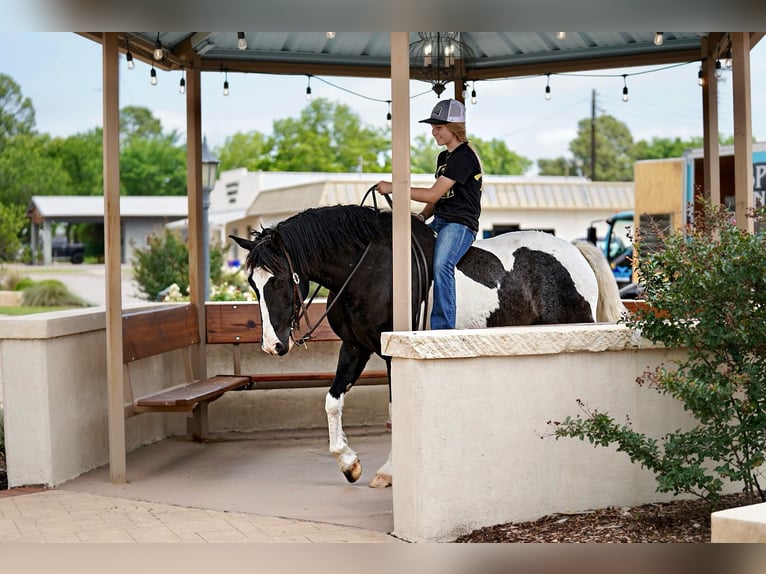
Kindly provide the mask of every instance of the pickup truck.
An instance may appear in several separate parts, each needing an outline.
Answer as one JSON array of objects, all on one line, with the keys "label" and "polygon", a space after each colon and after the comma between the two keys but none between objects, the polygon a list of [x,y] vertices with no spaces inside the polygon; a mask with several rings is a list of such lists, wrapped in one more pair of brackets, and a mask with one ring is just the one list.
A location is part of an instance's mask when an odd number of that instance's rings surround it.
[{"label": "pickup truck", "polygon": [[74,264],[80,264],[84,262],[85,244],[83,243],[79,243],[69,242],[68,238],[64,236],[54,236],[52,239],[52,258],[67,258]]}]

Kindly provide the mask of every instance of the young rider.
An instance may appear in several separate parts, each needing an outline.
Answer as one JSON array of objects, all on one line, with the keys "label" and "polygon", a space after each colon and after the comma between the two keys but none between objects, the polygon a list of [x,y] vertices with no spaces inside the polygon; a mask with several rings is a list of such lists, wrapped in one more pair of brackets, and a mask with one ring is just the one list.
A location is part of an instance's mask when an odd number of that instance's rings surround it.
[{"label": "young rider", "polygon": [[[420,121],[432,125],[432,135],[438,145],[447,147],[437,158],[434,184],[429,188],[411,187],[411,199],[427,204],[417,216],[423,222],[434,216],[428,226],[437,233],[434,254],[434,280],[433,303],[430,319],[430,329],[451,329],[456,327],[455,267],[474,240],[479,228],[480,204],[482,189],[482,165],[479,155],[467,139],[465,125],[465,107],[460,101],[450,99],[437,102],[429,118]],[[391,194],[392,182],[381,181],[375,185],[379,194]]]}]

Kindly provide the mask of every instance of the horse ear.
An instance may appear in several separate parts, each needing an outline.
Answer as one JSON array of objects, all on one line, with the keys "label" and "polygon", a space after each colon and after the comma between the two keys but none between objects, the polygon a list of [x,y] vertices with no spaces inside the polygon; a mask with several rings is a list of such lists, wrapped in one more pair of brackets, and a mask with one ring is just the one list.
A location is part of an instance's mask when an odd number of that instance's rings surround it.
[{"label": "horse ear", "polygon": [[250,240],[232,235],[229,235],[229,238],[233,239],[238,245],[249,252],[255,244],[255,242]]}]

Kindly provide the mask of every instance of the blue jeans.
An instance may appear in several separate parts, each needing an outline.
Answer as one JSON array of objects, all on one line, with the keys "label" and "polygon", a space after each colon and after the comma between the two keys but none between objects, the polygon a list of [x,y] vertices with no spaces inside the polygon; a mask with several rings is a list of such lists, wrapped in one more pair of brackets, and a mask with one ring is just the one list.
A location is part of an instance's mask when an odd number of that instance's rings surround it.
[{"label": "blue jeans", "polygon": [[437,233],[435,244],[433,270],[434,279],[433,300],[430,322],[430,329],[455,329],[456,319],[455,268],[458,262],[472,244],[475,238],[475,233],[469,228],[461,224],[446,221],[436,216],[428,226]]}]

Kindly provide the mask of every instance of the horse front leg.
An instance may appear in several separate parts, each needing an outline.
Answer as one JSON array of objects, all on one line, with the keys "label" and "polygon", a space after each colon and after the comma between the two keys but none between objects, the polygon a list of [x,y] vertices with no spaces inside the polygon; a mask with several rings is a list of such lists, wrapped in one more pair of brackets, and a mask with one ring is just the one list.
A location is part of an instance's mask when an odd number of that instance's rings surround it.
[{"label": "horse front leg", "polygon": [[342,425],[342,416],[345,394],[351,388],[358,378],[372,353],[343,342],[341,346],[336,374],[332,384],[326,396],[325,409],[328,421],[329,443],[329,452],[334,455],[341,471],[350,483],[356,482],[362,474],[362,467],[357,455],[349,446]]}]

